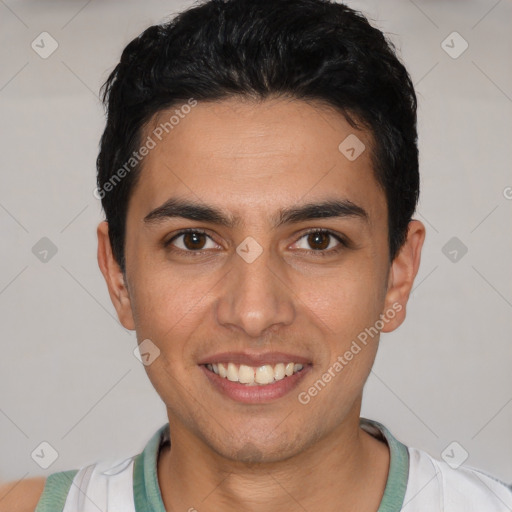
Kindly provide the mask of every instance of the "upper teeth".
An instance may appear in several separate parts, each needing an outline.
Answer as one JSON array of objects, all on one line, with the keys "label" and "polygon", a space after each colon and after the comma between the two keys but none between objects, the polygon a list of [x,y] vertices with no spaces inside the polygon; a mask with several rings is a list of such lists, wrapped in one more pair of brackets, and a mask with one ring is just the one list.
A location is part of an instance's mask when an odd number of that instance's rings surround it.
[{"label": "upper teeth", "polygon": [[262,385],[281,380],[303,369],[303,365],[291,362],[286,364],[280,362],[274,366],[268,365],[264,365],[257,367],[253,367],[245,365],[237,365],[231,362],[226,364],[221,363],[215,364],[206,364],[207,368],[222,377],[234,382],[239,382],[244,384],[253,385],[260,384]]}]

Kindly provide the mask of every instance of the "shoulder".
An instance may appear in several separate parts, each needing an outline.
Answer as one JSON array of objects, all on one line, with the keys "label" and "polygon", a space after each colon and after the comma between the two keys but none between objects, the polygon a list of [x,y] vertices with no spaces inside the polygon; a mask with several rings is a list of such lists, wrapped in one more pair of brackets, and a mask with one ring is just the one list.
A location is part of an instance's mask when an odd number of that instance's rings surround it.
[{"label": "shoulder", "polygon": [[404,501],[404,510],[411,512],[429,507],[441,510],[464,511],[474,511],[499,512],[512,510],[512,488],[501,481],[475,468],[468,466],[453,467],[446,462],[436,459],[424,451],[408,446],[410,460],[408,484]]},{"label": "shoulder", "polygon": [[0,483],[0,512],[34,512],[45,487],[46,477],[36,477],[4,483]]},{"label": "shoulder", "polygon": [[50,474],[46,477],[37,477],[0,484],[0,512],[53,512],[62,511],[70,488],[74,478],[79,470],[70,470]]}]

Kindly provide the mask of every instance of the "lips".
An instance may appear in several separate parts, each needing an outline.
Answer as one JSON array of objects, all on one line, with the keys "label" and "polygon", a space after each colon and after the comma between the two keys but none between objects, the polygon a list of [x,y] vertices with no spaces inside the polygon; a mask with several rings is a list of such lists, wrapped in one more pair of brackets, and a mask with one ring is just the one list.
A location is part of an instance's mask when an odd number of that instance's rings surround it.
[{"label": "lips", "polygon": [[244,403],[261,403],[275,400],[284,396],[291,392],[312,368],[312,362],[307,358],[296,354],[277,352],[257,353],[226,352],[212,355],[202,359],[199,365],[210,383],[223,394],[236,401]]}]

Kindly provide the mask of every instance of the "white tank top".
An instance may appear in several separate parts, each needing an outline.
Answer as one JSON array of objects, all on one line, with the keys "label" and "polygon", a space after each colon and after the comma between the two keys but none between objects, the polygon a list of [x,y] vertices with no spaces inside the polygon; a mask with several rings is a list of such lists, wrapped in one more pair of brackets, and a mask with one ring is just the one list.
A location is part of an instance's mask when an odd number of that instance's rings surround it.
[{"label": "white tank top", "polygon": [[[387,428],[379,422],[362,418],[359,423],[363,429],[378,439],[385,440],[390,448],[390,467],[384,494],[378,512],[494,512],[512,512],[512,489],[502,482],[476,469],[462,466],[456,469],[420,450],[406,446],[394,438]],[[44,490],[35,512],[166,512],[158,483],[157,466],[160,448],[169,441],[169,425],[165,424],[157,431],[140,454],[121,460],[106,460],[85,466],[77,470],[51,474],[47,479]]]}]

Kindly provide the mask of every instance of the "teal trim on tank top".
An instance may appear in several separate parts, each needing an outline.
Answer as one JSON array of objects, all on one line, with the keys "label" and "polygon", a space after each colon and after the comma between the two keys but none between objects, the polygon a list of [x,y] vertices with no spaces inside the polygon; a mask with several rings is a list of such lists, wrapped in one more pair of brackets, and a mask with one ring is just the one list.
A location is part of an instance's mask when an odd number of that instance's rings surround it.
[{"label": "teal trim on tank top", "polygon": [[157,468],[158,455],[160,446],[165,432],[169,427],[168,423],[160,427],[148,442],[142,453],[136,456],[134,460],[133,477],[133,487],[135,508],[136,512],[166,512],[158,483]]},{"label": "teal trim on tank top", "polygon": [[[158,429],[141,453],[135,457],[133,481],[135,507],[137,512],[166,512],[158,483],[157,466],[159,449],[169,424],[167,423]],[[390,464],[388,477],[384,493],[379,507],[378,512],[398,512],[402,509],[409,475],[409,455],[407,447],[395,438],[387,428],[377,421],[361,418],[359,422],[364,422],[374,426],[382,433],[390,449]]]},{"label": "teal trim on tank top", "polygon": [[42,495],[41,496],[34,512],[62,512],[73,480],[73,479],[79,470],[68,470],[51,474],[47,477]]},{"label": "teal trim on tank top", "polygon": [[360,423],[366,423],[375,426],[383,435],[388,445],[390,452],[390,463],[387,482],[383,496],[379,507],[378,512],[398,512],[402,510],[409,476],[409,452],[407,446],[396,439],[384,425],[376,421],[364,418],[360,418]]}]

